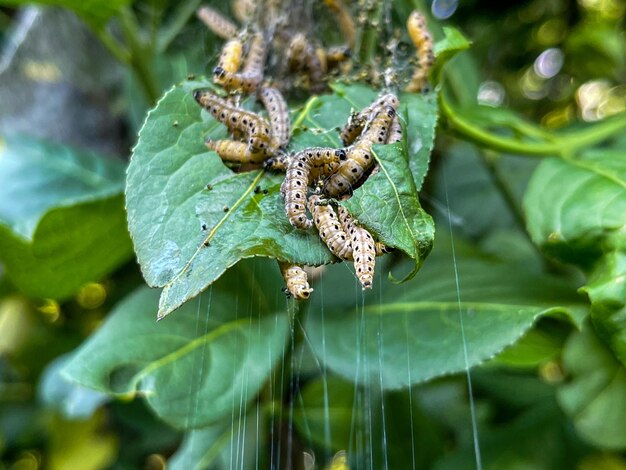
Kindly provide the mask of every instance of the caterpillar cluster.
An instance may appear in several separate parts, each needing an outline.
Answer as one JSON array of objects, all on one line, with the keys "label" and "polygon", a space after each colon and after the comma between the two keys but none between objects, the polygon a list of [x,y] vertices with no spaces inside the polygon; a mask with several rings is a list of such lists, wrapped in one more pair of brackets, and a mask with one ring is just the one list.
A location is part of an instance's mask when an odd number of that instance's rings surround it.
[{"label": "caterpillar cluster", "polygon": [[[237,19],[246,25],[241,31],[231,19],[208,7],[201,7],[196,15],[215,34],[226,40],[212,74],[213,82],[230,95],[254,95],[264,108],[268,118],[235,104],[242,100],[223,98],[208,89],[194,90],[194,99],[230,132],[232,138],[206,141],[206,146],[227,162],[249,165],[263,165],[266,170],[286,172],[281,188],[287,221],[298,230],[316,228],[322,241],[336,258],[354,262],[356,275],[364,289],[372,287],[376,259],[390,250],[375,239],[338,201],[349,198],[353,190],[377,171],[372,145],[396,143],[402,139],[402,128],[397,112],[400,100],[392,93],[383,94],[367,107],[350,115],[340,134],[344,148],[308,148],[295,153],[288,153],[291,131],[288,108],[283,93],[297,83],[317,94],[325,89],[328,72],[350,61],[350,48],[355,43],[355,26],[348,9],[342,0],[324,0],[325,5],[334,13],[347,46],[322,47],[301,31],[280,30],[275,0],[266,0],[262,5],[253,0],[234,0],[232,7]],[[433,60],[431,38],[422,15],[413,11],[407,23],[407,29],[417,51],[419,65],[406,89],[418,92],[425,86]],[[309,285],[303,266],[279,261],[279,268],[285,280],[287,294],[299,300],[308,299],[313,290]],[[271,70],[286,70],[288,77],[268,79],[264,74],[271,63]],[[265,10],[265,24],[261,25],[258,19],[260,10]],[[274,68],[277,56],[281,58],[283,66]],[[274,40],[266,40],[271,33]]]}]

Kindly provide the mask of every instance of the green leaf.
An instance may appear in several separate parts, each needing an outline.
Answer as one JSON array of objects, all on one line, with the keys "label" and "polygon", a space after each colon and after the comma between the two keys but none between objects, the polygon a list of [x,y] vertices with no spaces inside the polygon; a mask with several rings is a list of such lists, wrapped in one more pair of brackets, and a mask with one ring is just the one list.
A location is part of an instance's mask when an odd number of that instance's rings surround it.
[{"label": "green leaf", "polygon": [[457,54],[462,51],[467,49],[471,46],[471,42],[466,39],[460,31],[452,27],[444,27],[443,30],[444,34],[444,38],[434,44],[433,50],[436,60],[432,75],[435,79],[435,83],[439,83],[439,79],[443,66]]},{"label": "green leaf", "polygon": [[[119,304],[104,324],[75,354],[63,372],[70,380],[105,393],[126,396],[144,395],[150,407],[165,421],[178,428],[186,428],[206,426],[234,413],[238,415],[238,407],[244,407],[258,393],[275,362],[281,357],[287,334],[287,317],[283,314],[274,314],[276,295],[266,297],[265,292],[278,291],[277,276],[264,276],[261,284],[254,280],[255,264],[248,263],[234,269],[219,283],[195,301],[182,307],[178,317],[155,323],[154,316],[157,309],[158,292],[143,287]],[[257,300],[238,306],[238,295],[242,290]]]},{"label": "green leaf", "polygon": [[390,247],[394,247],[403,251],[415,262],[414,267],[405,277],[403,281],[413,278],[432,247],[434,236],[434,225],[431,217],[421,208],[415,187],[401,143],[392,145],[374,146],[374,155],[380,168],[380,172],[369,178],[353,195],[345,204],[350,212],[381,241]]},{"label": "green leaf", "polygon": [[[150,286],[164,287],[159,308],[159,317],[163,317],[203,290],[242,258],[261,256],[310,265],[325,264],[336,260],[320,240],[314,229],[303,231],[290,227],[284,212],[284,205],[279,189],[284,176],[255,171],[234,173],[226,167],[215,153],[207,150],[204,144],[206,137],[223,138],[226,134],[224,128],[198,106],[192,96],[192,90],[209,85],[205,82],[187,82],[170,90],[149,114],[139,136],[128,171],[126,194],[129,227],[144,276]],[[376,92],[360,85],[348,86],[336,85],[337,94],[311,98],[294,121],[294,131],[289,150],[295,151],[312,146],[341,146],[336,128],[347,120],[352,106],[361,109],[375,98]],[[433,97],[407,97],[407,104],[411,110],[407,118],[409,147],[415,150],[410,160],[417,170],[420,184],[427,167],[436,119],[436,104]],[[405,239],[397,243],[417,259],[428,251],[432,229],[427,216],[421,212],[419,219],[412,223],[411,229],[424,227],[424,233],[418,236],[420,247],[416,250],[414,241]],[[403,185],[402,189],[411,200],[410,214],[417,214],[415,188]],[[390,169],[394,175],[407,170],[404,157],[400,154],[399,161],[392,163],[402,169]],[[380,182],[379,187],[387,192],[395,190]],[[372,210],[376,212],[382,204],[378,203]],[[212,190],[205,190],[208,182]]]},{"label": "green leaf", "polygon": [[[365,296],[361,292],[335,288],[338,282],[334,271],[323,277],[316,289],[319,297],[328,297],[324,291],[332,288],[334,302],[321,305],[315,298],[307,319],[307,331],[314,351],[329,368],[343,377],[361,383],[373,382],[385,388],[394,389],[465,370],[465,362],[459,308],[463,316],[468,365],[472,367],[492,357],[520,338],[540,315],[564,313],[581,308],[573,286],[569,282],[528,269],[524,263],[500,262],[465,249],[456,241],[456,261],[447,252],[444,238],[411,284],[395,286],[377,277],[373,284],[381,286]],[[457,298],[455,264],[458,271],[460,302]],[[369,372],[363,368],[367,363]]]},{"label": "green leaf", "polygon": [[576,159],[550,159],[543,162],[537,169],[531,180],[524,202],[530,233],[533,239],[546,253],[563,261],[573,263],[589,272],[588,285],[581,290],[588,294],[592,304],[591,314],[594,325],[603,340],[609,344],[622,363],[626,364],[626,232],[626,162],[622,150],[597,150],[588,152]]},{"label": "green leaf", "polygon": [[572,377],[572,382],[561,387],[558,393],[559,403],[567,415],[572,419],[579,434],[586,440],[596,446],[608,449],[626,449],[626,431],[624,427],[626,420],[626,371],[588,326],[582,332],[574,334],[566,345],[563,356],[564,366]]},{"label": "green leaf", "polygon": [[39,0],[35,1],[17,0],[0,0],[0,5],[15,6],[23,6],[33,4],[46,5],[66,8],[73,11],[82,18],[89,24],[93,26],[104,26],[108,20],[122,8],[131,4],[131,0]]},{"label": "green leaf", "polygon": [[124,167],[120,161],[85,152],[79,152],[63,146],[48,144],[29,137],[10,137],[0,143],[0,258],[5,265],[7,276],[19,289],[32,296],[62,299],[72,295],[86,282],[102,278],[131,257],[132,248],[126,227],[122,196]]}]

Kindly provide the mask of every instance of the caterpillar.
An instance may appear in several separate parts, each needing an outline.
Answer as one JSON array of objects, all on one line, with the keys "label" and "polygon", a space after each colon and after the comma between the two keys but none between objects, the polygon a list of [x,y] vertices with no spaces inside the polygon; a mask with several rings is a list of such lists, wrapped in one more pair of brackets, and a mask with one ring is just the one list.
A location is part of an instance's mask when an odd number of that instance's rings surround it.
[{"label": "caterpillar", "polygon": [[367,230],[357,224],[354,218],[350,217],[346,209],[340,206],[338,210],[343,229],[349,235],[353,253],[354,265],[357,277],[362,285],[363,289],[370,289],[372,285],[375,267],[376,246],[372,236]]},{"label": "caterpillar", "polygon": [[434,63],[433,42],[431,34],[428,30],[425,16],[414,10],[410,15],[407,21],[407,30],[411,39],[417,50],[417,54],[418,66],[405,90],[409,92],[418,92],[422,90],[428,81],[428,76]]},{"label": "caterpillar", "polygon": [[221,60],[213,71],[213,81],[221,86],[228,91],[238,93],[248,94],[256,91],[263,78],[263,72],[265,60],[266,46],[265,41],[260,33],[256,33],[252,39],[248,53],[241,73],[237,73],[237,70],[229,70],[223,66]]},{"label": "caterpillar", "polygon": [[297,300],[304,300],[309,298],[313,290],[309,285],[307,275],[302,266],[283,262],[279,262],[279,267],[286,284],[288,294],[292,296]]},{"label": "caterpillar", "polygon": [[354,21],[348,9],[342,0],[325,0],[325,3],[335,15],[338,21],[341,32],[347,43],[350,47],[354,46],[356,31]]},{"label": "caterpillar", "polygon": [[[339,205],[338,213],[338,217],[342,227],[346,231],[348,227],[357,224],[355,220],[345,208]],[[378,257],[391,252],[393,249],[387,246],[381,242],[375,241],[374,244],[375,255]],[[352,253],[349,253],[349,256],[345,259],[353,259]]]},{"label": "caterpillar", "polygon": [[286,147],[290,138],[290,129],[289,114],[287,104],[282,94],[278,89],[271,87],[263,87],[260,92],[259,98],[268,113],[271,125],[272,137],[277,147]]},{"label": "caterpillar", "polygon": [[323,205],[319,203],[323,200],[319,195],[313,194],[308,201],[308,208],[313,217],[313,221],[319,232],[320,237],[332,253],[340,259],[352,259],[352,246],[349,238],[338,219],[333,207],[329,204]]},{"label": "caterpillar", "polygon": [[233,162],[246,163],[259,163],[263,161],[268,157],[267,152],[263,151],[254,151],[250,149],[246,143],[229,140],[206,140],[205,145],[210,149],[216,151],[222,160]]},{"label": "caterpillar", "polygon": [[246,134],[248,138],[248,144],[251,150],[255,151],[263,151],[267,149],[271,140],[271,132],[269,124],[261,117],[251,112],[239,109],[229,104],[206,89],[194,90],[194,97],[197,102],[214,116],[214,118],[226,125],[231,132],[240,131]]},{"label": "caterpillar", "polygon": [[348,60],[351,58],[351,51],[349,47],[343,46],[336,46],[325,49],[325,54],[328,70],[338,66],[339,64]]},{"label": "caterpillar", "polygon": [[227,41],[223,47],[217,66],[218,67],[229,73],[235,73],[239,70],[243,49],[243,43],[238,39],[232,39]]},{"label": "caterpillar", "polygon": [[345,150],[330,148],[309,148],[298,153],[288,159],[286,175],[281,187],[281,193],[285,200],[285,211],[290,224],[297,228],[306,229],[313,225],[306,215],[307,188],[314,179],[321,177],[329,168],[337,168],[340,161],[346,158]]},{"label": "caterpillar", "polygon": [[338,169],[325,181],[323,189],[324,193],[331,197],[336,197],[344,193],[349,192],[354,184],[359,181],[365,172],[371,167],[374,162],[371,151],[372,144],[385,144],[393,120],[396,115],[395,110],[392,106],[385,105],[370,122],[367,129],[363,132],[360,139],[347,151],[347,159],[339,165]]},{"label": "caterpillar", "polygon": [[252,19],[256,9],[257,5],[257,0],[233,0],[231,3],[231,8],[234,15],[237,20],[242,23],[245,23]]},{"label": "caterpillar", "polygon": [[228,40],[236,37],[238,33],[238,29],[236,25],[232,23],[229,19],[225,17],[218,11],[206,6],[199,8],[196,12],[197,17],[215,34],[223,39]]},{"label": "caterpillar", "polygon": [[351,145],[361,134],[366,124],[373,119],[373,114],[377,112],[382,106],[390,106],[397,110],[399,103],[398,98],[393,94],[389,93],[379,97],[375,101],[358,113],[352,113],[347,123],[341,131],[340,136],[344,145]]},{"label": "caterpillar", "polygon": [[287,171],[287,166],[289,159],[289,155],[285,153],[279,153],[264,161],[264,169],[268,171],[278,172],[279,171]]},{"label": "caterpillar", "polygon": [[401,141],[403,137],[403,132],[400,120],[397,114],[396,114],[392,122],[387,139],[387,144],[392,144]]},{"label": "caterpillar", "polygon": [[314,47],[308,40],[305,35],[301,33],[297,33],[292,38],[288,48],[287,55],[289,65],[291,69],[296,71],[301,70],[305,70],[308,75],[311,89],[316,92],[321,91],[324,86],[323,79],[324,71],[319,57]]}]

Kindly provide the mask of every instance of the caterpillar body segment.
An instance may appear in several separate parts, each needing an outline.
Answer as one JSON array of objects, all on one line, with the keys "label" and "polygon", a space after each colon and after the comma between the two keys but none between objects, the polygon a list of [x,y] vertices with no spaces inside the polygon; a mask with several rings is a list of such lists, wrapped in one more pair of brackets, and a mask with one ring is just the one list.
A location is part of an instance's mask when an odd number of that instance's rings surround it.
[{"label": "caterpillar body segment", "polygon": [[351,58],[351,52],[349,47],[343,46],[336,46],[325,49],[325,56],[328,70],[332,69]]},{"label": "caterpillar body segment", "polygon": [[236,37],[238,33],[238,27],[227,18],[217,11],[212,8],[204,6],[198,9],[196,13],[197,16],[214,34],[223,39],[228,40]]},{"label": "caterpillar body segment", "polygon": [[231,39],[224,44],[217,66],[227,72],[232,73],[236,73],[239,69],[243,52],[243,43],[238,39]]},{"label": "caterpillar body segment", "polygon": [[234,0],[231,5],[232,11],[235,17],[239,22],[244,23],[248,22],[253,18],[255,11],[257,7],[257,0]]},{"label": "caterpillar body segment", "polygon": [[290,130],[289,113],[287,104],[282,94],[278,89],[271,87],[264,87],[260,89],[259,98],[268,113],[270,121],[272,134],[276,146],[282,148],[286,147],[290,139]]},{"label": "caterpillar body segment", "polygon": [[269,148],[271,140],[271,130],[269,125],[265,120],[254,113],[236,108],[217,96],[206,90],[195,90],[194,97],[199,104],[212,114],[215,119],[226,125],[230,132],[240,131],[246,135],[248,139],[248,145],[252,151],[264,151]]},{"label": "caterpillar body segment", "polygon": [[255,92],[262,80],[262,75],[254,73],[255,74],[245,73],[237,73],[229,72],[219,66],[216,66],[213,71],[213,82],[221,86],[226,90],[233,93],[249,94]]},{"label": "caterpillar body segment", "polygon": [[323,192],[330,197],[337,197],[345,193],[350,192],[355,183],[359,181],[367,170],[371,168],[374,163],[374,158],[372,154],[371,148],[373,144],[382,144],[386,143],[388,134],[393,120],[396,115],[395,110],[392,106],[387,105],[380,109],[363,133],[360,138],[347,152],[347,159],[339,165],[337,171],[330,176],[324,183]]},{"label": "caterpillar body segment", "polygon": [[347,123],[342,129],[340,133],[340,137],[342,141],[345,146],[351,145],[358,137],[361,133],[365,125],[366,119],[359,113],[352,113],[349,118]]},{"label": "caterpillar body segment", "polygon": [[329,204],[320,204],[322,198],[315,194],[310,196],[308,203],[309,210],[312,215],[314,223],[318,230],[320,237],[334,255],[341,259],[352,259],[352,247],[348,236],[342,226],[333,207]]},{"label": "caterpillar body segment", "polygon": [[289,65],[292,70],[302,70],[306,71],[309,78],[311,89],[316,92],[321,91],[324,86],[323,80],[324,76],[324,70],[320,59],[315,48],[309,41],[303,33],[296,33],[293,37],[289,45],[287,55]]},{"label": "caterpillar body segment", "polygon": [[216,151],[222,160],[226,161],[242,163],[259,163],[264,161],[268,155],[266,151],[257,151],[251,150],[247,143],[230,140],[223,139],[225,140],[206,140],[205,145],[210,149]]},{"label": "caterpillar body segment", "polygon": [[395,111],[399,105],[399,99],[393,94],[389,93],[379,97],[375,101],[359,112],[352,113],[347,123],[341,131],[340,136],[344,145],[351,145],[361,134],[367,123],[372,121],[378,111],[385,106],[392,107]]},{"label": "caterpillar body segment", "polygon": [[339,206],[339,217],[342,222],[343,228],[350,238],[353,253],[353,257],[356,274],[364,289],[368,289],[372,288],[373,279],[375,267],[376,245],[370,233],[365,229],[356,223],[355,219],[349,216],[345,208]]},{"label": "caterpillar body segment", "polygon": [[264,169],[268,171],[277,172],[286,172],[289,159],[289,155],[285,153],[278,153],[264,161]]},{"label": "caterpillar body segment", "polygon": [[249,74],[250,76],[259,75],[262,81],[265,63],[267,45],[262,33],[255,33],[250,42],[250,46],[246,57],[242,71],[243,74]]},{"label": "caterpillar body segment", "polygon": [[343,150],[339,150],[332,148],[309,148],[294,155],[288,159],[286,174],[285,178],[281,186],[281,193],[285,200],[285,211],[288,219],[292,226],[301,229],[308,229],[312,224],[311,220],[307,218],[306,214],[307,194],[308,187],[318,173],[331,163],[338,165],[340,160],[346,158],[346,154]]},{"label": "caterpillar body segment", "polygon": [[[348,230],[352,225],[358,225],[355,220],[345,208],[341,206],[339,206],[337,213],[340,223],[344,231]],[[384,243],[375,241],[374,244],[375,255],[378,257],[393,251],[393,248],[387,247]],[[344,259],[353,260],[353,255],[351,250]]]},{"label": "caterpillar body segment", "polygon": [[279,262],[279,267],[286,284],[288,295],[292,296],[297,300],[304,300],[308,299],[313,291],[308,282],[308,277],[302,266],[294,264]]},{"label": "caterpillar body segment", "polygon": [[407,30],[412,41],[416,48],[418,66],[405,90],[409,92],[419,92],[424,88],[428,81],[428,77],[434,63],[433,40],[426,23],[426,18],[419,12],[413,11],[410,15],[407,21]]},{"label": "caterpillar body segment", "polygon": [[402,141],[403,136],[403,132],[400,120],[397,114],[396,114],[392,122],[387,139],[387,144],[391,144]]}]

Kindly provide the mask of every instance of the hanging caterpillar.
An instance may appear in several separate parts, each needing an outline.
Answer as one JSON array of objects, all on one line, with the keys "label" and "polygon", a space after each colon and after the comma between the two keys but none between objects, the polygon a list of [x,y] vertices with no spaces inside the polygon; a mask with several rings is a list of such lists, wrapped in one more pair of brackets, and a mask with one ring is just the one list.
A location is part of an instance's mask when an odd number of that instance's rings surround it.
[{"label": "hanging caterpillar", "polygon": [[285,200],[285,211],[291,225],[297,228],[306,229],[313,225],[306,215],[307,190],[310,183],[314,180],[321,177],[329,169],[337,168],[340,161],[346,158],[345,150],[330,148],[310,148],[296,154],[288,159],[286,175],[281,187],[281,193]]},{"label": "hanging caterpillar", "polygon": [[354,265],[357,277],[362,285],[363,289],[368,289],[372,287],[375,266],[376,246],[372,236],[367,230],[357,224],[354,218],[350,216],[346,209],[340,206],[338,209],[339,215],[339,219],[345,232],[349,235],[353,253]]},{"label": "hanging caterpillar", "polygon": [[418,92],[422,90],[427,83],[429,74],[435,59],[433,51],[433,42],[431,34],[428,30],[425,16],[414,10],[410,15],[407,21],[407,30],[412,41],[416,48],[417,53],[418,66],[405,90],[409,92]]},{"label": "hanging caterpillar", "polygon": [[215,151],[220,156],[222,160],[241,163],[259,163],[264,161],[268,157],[267,152],[263,151],[253,151],[246,143],[230,140],[207,140],[205,144],[208,148]]},{"label": "hanging caterpillar", "polygon": [[251,112],[239,109],[229,104],[209,91],[200,89],[194,91],[194,97],[199,104],[212,114],[214,118],[226,125],[231,132],[238,131],[242,132],[248,136],[248,145],[252,151],[264,151],[269,147],[271,139],[271,132],[269,124],[261,117]]},{"label": "hanging caterpillar", "polygon": [[290,138],[290,130],[289,113],[287,104],[282,94],[278,89],[271,87],[263,87],[260,91],[259,98],[268,113],[270,121],[273,141],[276,147],[286,147]]},{"label": "hanging caterpillar", "polygon": [[347,159],[339,165],[337,171],[330,176],[325,182],[323,189],[324,193],[331,197],[337,197],[350,191],[353,185],[358,182],[366,171],[373,165],[374,161],[371,150],[372,144],[382,144],[386,143],[390,128],[393,120],[396,115],[395,110],[392,106],[387,105],[380,109],[377,113],[359,139],[347,152]]},{"label": "hanging caterpillar", "polygon": [[304,300],[309,298],[313,290],[308,283],[308,278],[306,273],[302,267],[298,265],[283,262],[279,262],[279,267],[287,287],[287,292],[297,300]]},{"label": "hanging caterpillar", "polygon": [[214,34],[223,39],[228,40],[236,37],[238,33],[238,29],[237,26],[219,12],[209,7],[204,6],[198,9],[196,13],[197,16]]}]

